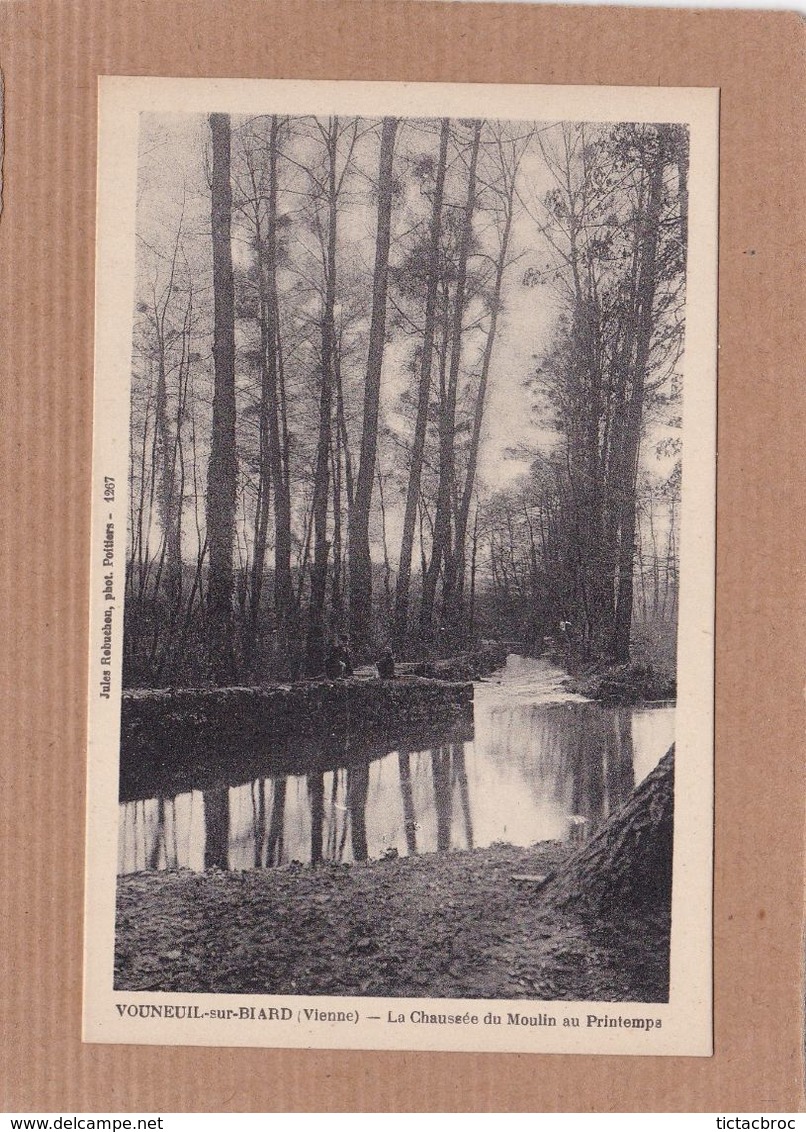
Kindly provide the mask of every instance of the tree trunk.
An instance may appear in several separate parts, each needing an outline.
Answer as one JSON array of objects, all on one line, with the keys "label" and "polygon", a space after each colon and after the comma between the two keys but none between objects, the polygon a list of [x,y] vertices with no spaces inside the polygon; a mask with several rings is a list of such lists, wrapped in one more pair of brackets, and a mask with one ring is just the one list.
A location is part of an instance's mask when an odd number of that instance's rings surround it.
[{"label": "tree trunk", "polygon": [[681,125],[672,129],[672,143],[675,161],[678,173],[678,191],[680,203],[680,233],[683,259],[687,255],[688,240],[688,196],[689,144],[687,131]]},{"label": "tree trunk", "polygon": [[671,911],[674,793],[674,744],[658,765],[632,793],[623,806],[612,814],[589,841],[574,854],[540,890],[539,902],[611,919],[627,914],[654,915],[667,921]]},{"label": "tree trunk", "polygon": [[443,605],[451,608],[454,572],[451,550],[451,511],[455,488],[455,469],[454,450],[456,426],[456,403],[462,348],[462,337],[468,262],[472,243],[474,214],[476,201],[476,173],[482,123],[476,120],[473,130],[466,201],[464,208],[462,232],[456,269],[456,282],[450,342],[450,361],[447,382],[441,381],[439,430],[440,446],[439,480],[437,506],[434,524],[434,544],[423,596],[421,615],[421,626],[428,635],[431,628],[434,594],[443,556],[445,560],[445,576],[443,580]]},{"label": "tree trunk", "polygon": [[171,604],[181,599],[181,534],[182,498],[177,483],[177,460],[181,438],[183,395],[182,389],[186,352],[189,348],[189,331],[192,302],[192,297],[188,298],[181,338],[182,342],[182,355],[178,365],[176,427],[172,433],[168,415],[167,344],[166,323],[169,307],[175,294],[175,281],[182,236],[182,222],[180,221],[171,258],[169,278],[161,304],[154,299],[153,318],[157,350],[157,380],[155,404],[154,451],[157,504],[164,535],[163,548],[157,573],[156,589],[162,584]]},{"label": "tree trunk", "polygon": [[[446,379],[449,342],[447,329],[443,331],[439,349],[439,441],[440,463],[435,514],[431,532],[431,559],[426,562],[425,545],[422,536],[422,522],[423,508],[421,504],[420,534],[422,569],[420,620],[420,634],[426,640],[430,639],[432,633],[434,604],[444,548],[449,532],[445,529],[450,520],[450,500],[448,486],[447,470],[443,473],[443,434],[445,430],[446,404]],[[441,302],[443,322],[446,318],[449,300],[446,284]]]},{"label": "tree trunk", "polygon": [[[155,412],[155,439],[158,477],[157,494],[158,509],[164,537],[164,586],[166,594],[171,602],[175,602],[181,581],[181,508],[176,487],[176,456],[181,419],[177,410],[176,434],[172,434],[168,416],[167,381],[164,330],[164,310],[162,318],[157,317],[158,371]],[[177,394],[177,403],[181,407],[181,387]]]},{"label": "tree trunk", "polygon": [[470,589],[468,619],[468,633],[471,643],[475,636],[475,602],[476,580],[477,553],[478,543],[478,504],[477,504],[474,523],[471,552],[470,585]]},{"label": "tree trunk", "polygon": [[344,615],[342,577],[343,551],[342,526],[342,450],[338,426],[332,439],[331,466],[333,513],[333,535],[332,542],[333,560],[331,578],[331,592],[330,619],[333,633],[340,636],[343,630]]},{"label": "tree trunk", "polygon": [[329,504],[329,473],[331,438],[331,411],[335,346],[336,250],[338,190],[336,168],[338,133],[338,118],[331,118],[328,132],[328,219],[325,261],[325,290],[321,329],[321,377],[317,455],[314,486],[313,515],[314,544],[307,643],[306,647],[308,671],[313,675],[322,673],[325,663],[325,608],[330,547],[327,528]]},{"label": "tree trunk", "polygon": [[513,213],[515,186],[515,170],[513,174],[506,199],[504,224],[493,292],[490,303],[490,322],[486,339],[475,409],[465,482],[456,516],[454,548],[456,583],[453,614],[454,628],[458,630],[462,612],[464,582],[466,534],[471,501],[474,488],[490,367],[497,331],[498,318],[501,306],[501,292],[506,265]]},{"label": "tree trunk", "polygon": [[277,207],[278,185],[277,162],[280,124],[277,116],[272,116],[269,138],[269,193],[266,244],[261,275],[262,300],[265,304],[266,335],[263,350],[265,357],[266,403],[268,455],[275,501],[274,592],[275,613],[278,633],[278,651],[281,658],[286,657],[290,641],[295,637],[295,606],[291,566],[291,515],[290,486],[287,467],[287,435],[283,425],[282,366],[277,279]]},{"label": "tree trunk", "polygon": [[261,337],[260,362],[261,391],[259,425],[259,458],[254,547],[249,590],[249,619],[245,638],[244,661],[247,669],[251,671],[256,643],[264,576],[270,506],[271,482],[269,427],[269,333],[265,279],[266,269],[264,261],[267,251],[264,245],[258,204],[255,211],[255,250],[258,268],[260,339]]},{"label": "tree trunk", "polygon": [[653,330],[653,312],[657,280],[656,264],[659,240],[665,158],[665,135],[659,131],[657,149],[650,171],[649,193],[642,237],[641,256],[636,298],[636,340],[631,390],[627,412],[621,498],[621,514],[618,568],[618,591],[616,601],[612,652],[615,660],[620,663],[629,663],[632,614],[637,502],[636,488],[646,380]]},{"label": "tree trunk", "polygon": [[274,114],[268,133],[268,191],[265,238],[260,221],[259,200],[256,206],[255,225],[260,311],[260,466],[254,559],[251,581],[251,619],[248,651],[254,649],[263,583],[268,535],[269,497],[274,487],[274,608],[280,657],[285,658],[293,635],[294,599],[291,569],[291,496],[284,449],[285,439],[282,425],[280,309],[277,292],[277,155],[280,122]]},{"label": "tree trunk", "polygon": [[386,117],[383,122],[379,162],[377,227],[372,309],[366,376],[361,451],[349,528],[350,582],[350,622],[353,647],[358,655],[365,655],[371,644],[372,628],[372,570],[369,541],[369,522],[375,473],[381,377],[386,329],[386,315],[393,179],[394,142],[398,124],[396,119]]},{"label": "tree trunk", "polygon": [[208,604],[209,648],[212,677],[218,686],[231,684],[235,677],[232,607],[233,579],[233,548],[235,521],[237,466],[235,431],[236,417],[235,382],[234,291],[231,245],[232,192],[230,178],[230,120],[228,115],[212,114],[210,118],[212,141],[212,180],[211,193],[214,311],[214,387],[211,448],[208,469],[207,505],[207,534],[209,549]]},{"label": "tree trunk", "polygon": [[423,345],[421,357],[417,415],[413,442],[396,589],[395,614],[395,638],[398,646],[404,641],[407,632],[409,608],[411,566],[416,516],[419,500],[423,461],[427,430],[439,279],[439,265],[442,222],[442,212],[449,132],[449,120],[443,119],[441,124],[439,156],[437,165],[429,244],[428,278],[425,307],[425,321]]}]

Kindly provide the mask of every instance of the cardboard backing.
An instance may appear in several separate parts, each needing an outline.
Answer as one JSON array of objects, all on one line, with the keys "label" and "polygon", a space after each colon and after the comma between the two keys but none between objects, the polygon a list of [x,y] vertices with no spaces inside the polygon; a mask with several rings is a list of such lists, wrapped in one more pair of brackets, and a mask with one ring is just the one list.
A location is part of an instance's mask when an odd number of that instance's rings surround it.
[{"label": "cardboard backing", "polygon": [[[5,84],[4,210],[0,222],[0,356],[4,370],[0,440],[3,533],[2,768],[7,817],[0,831],[2,885],[0,1101],[5,1111],[714,1111],[796,1111],[802,1109],[803,701],[804,612],[803,331],[804,32],[795,13],[708,12],[352,0],[188,2],[80,3],[10,3],[0,9],[0,58]],[[80,1040],[95,209],[97,77],[106,74],[720,87],[721,91],[715,894],[715,1056],[710,1059],[259,1050],[84,1045]]]}]

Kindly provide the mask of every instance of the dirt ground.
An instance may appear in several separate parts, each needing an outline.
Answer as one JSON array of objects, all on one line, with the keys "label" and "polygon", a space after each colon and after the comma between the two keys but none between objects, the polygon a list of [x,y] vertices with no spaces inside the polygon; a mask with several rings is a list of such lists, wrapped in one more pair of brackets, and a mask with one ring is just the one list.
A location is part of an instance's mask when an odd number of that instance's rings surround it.
[{"label": "dirt ground", "polygon": [[267,870],[197,874],[187,871],[137,873],[119,878],[115,986],[119,990],[245,993],[658,1002],[668,999],[668,937],[662,924],[586,921],[540,905],[535,884],[513,878],[546,874],[559,866],[570,850],[552,841],[526,849],[499,844],[486,849],[425,855],[347,865],[289,866]]}]

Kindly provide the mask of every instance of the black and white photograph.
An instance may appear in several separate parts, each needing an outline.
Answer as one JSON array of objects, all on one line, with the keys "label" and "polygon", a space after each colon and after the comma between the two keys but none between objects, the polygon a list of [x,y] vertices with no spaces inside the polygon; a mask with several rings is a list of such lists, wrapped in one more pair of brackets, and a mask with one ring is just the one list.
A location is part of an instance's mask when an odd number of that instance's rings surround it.
[{"label": "black and white photograph", "polygon": [[717,93],[712,90],[102,79],[100,114],[85,1023],[87,1041],[706,1055],[710,1053],[716,344]]}]

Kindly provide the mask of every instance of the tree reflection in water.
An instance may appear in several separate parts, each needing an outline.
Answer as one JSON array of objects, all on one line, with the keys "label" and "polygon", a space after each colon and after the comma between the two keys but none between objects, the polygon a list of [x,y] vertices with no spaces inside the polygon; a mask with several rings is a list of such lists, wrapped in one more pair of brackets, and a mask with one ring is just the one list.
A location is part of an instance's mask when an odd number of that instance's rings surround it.
[{"label": "tree reflection in water", "polygon": [[229,869],[230,814],[229,809],[229,788],[225,785],[215,787],[204,792],[205,835],[204,868],[209,869],[215,867],[222,869]]},{"label": "tree reflection in water", "polygon": [[431,751],[431,758],[436,816],[436,847],[438,851],[445,851],[451,849],[451,796],[450,751],[446,747]]},{"label": "tree reflection in water", "polygon": [[469,848],[501,839],[524,845],[547,838],[568,837],[572,824],[590,831],[625,800],[636,783],[635,765],[647,773],[674,737],[674,709],[611,708],[589,703],[535,704],[495,700],[478,712],[474,742],[448,742],[427,748],[380,751],[373,757],[343,738],[324,737],[322,764],[337,767],[301,775],[268,775],[241,786],[213,786],[172,798],[158,797],[123,804],[119,854],[122,873],[145,868],[270,868],[290,861],[365,860],[393,850],[402,854]]},{"label": "tree reflection in water", "polygon": [[466,847],[470,849],[474,848],[473,828],[470,803],[469,788],[465,762],[465,752],[463,744],[454,744],[451,748],[454,778],[458,785],[461,806],[465,830]]},{"label": "tree reflection in water", "polygon": [[324,813],[324,774],[319,774],[308,775],[308,790],[310,802],[311,822],[310,853],[309,859],[312,864],[319,864],[322,860]]},{"label": "tree reflection in water", "polygon": [[366,818],[369,782],[369,763],[349,767],[347,774],[347,792],[349,817],[350,821],[353,858],[357,861],[365,861],[368,857]]},{"label": "tree reflection in water", "polygon": [[403,804],[404,826],[406,842],[406,851],[409,856],[417,853],[417,842],[416,837],[417,825],[415,814],[410,761],[410,752],[401,751],[398,755],[398,763],[401,795]]}]

